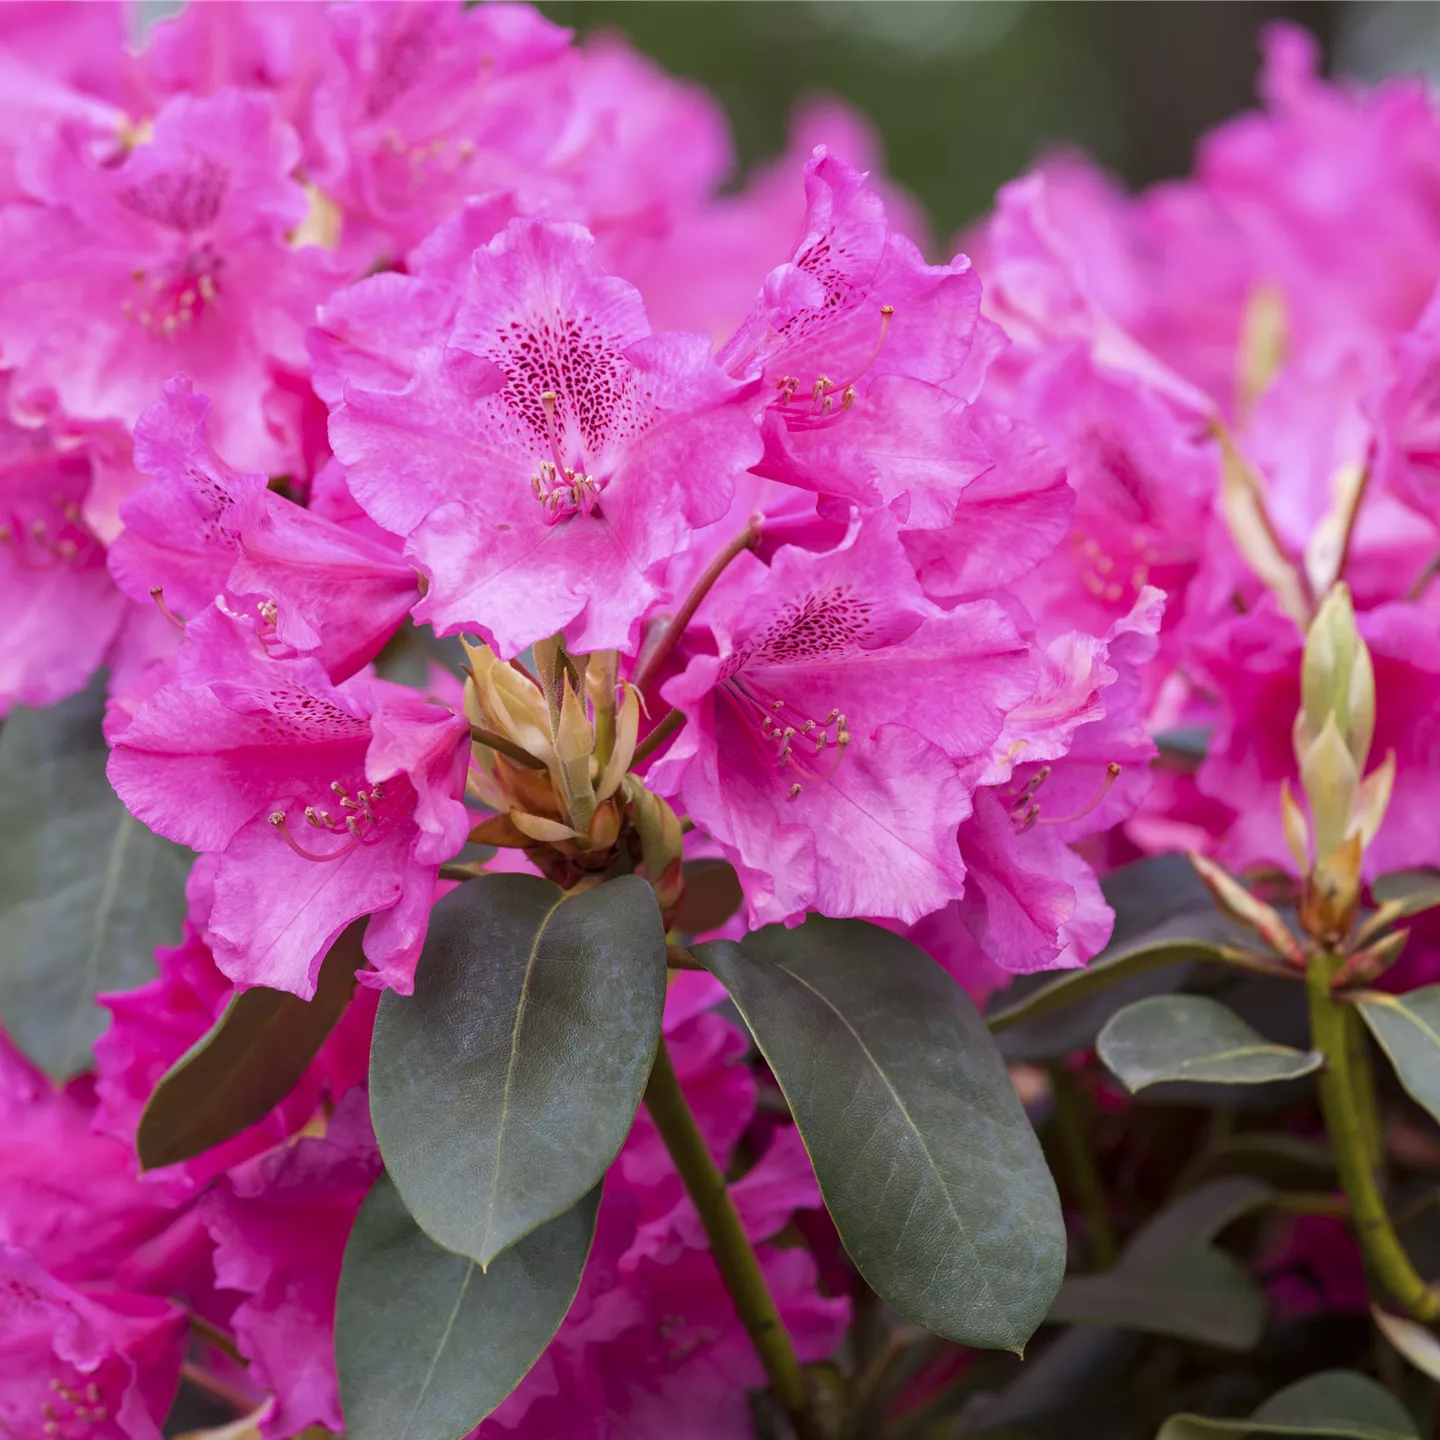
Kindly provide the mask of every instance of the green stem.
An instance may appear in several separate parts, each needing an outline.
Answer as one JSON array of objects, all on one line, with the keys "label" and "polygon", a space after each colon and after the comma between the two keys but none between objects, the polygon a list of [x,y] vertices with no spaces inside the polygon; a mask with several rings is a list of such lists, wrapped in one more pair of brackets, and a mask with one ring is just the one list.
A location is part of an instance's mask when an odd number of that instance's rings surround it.
[{"label": "green stem", "polygon": [[686,716],[682,711],[671,709],[637,747],[632,758],[632,769],[640,764],[658,749],[686,723]]},{"label": "green stem", "polygon": [[1349,1202],[1352,1225],[1368,1261],[1381,1284],[1412,1318],[1425,1323],[1440,1318],[1440,1296],[1419,1276],[1404,1249],[1380,1191],[1374,1158],[1373,1124],[1363,1110],[1368,1098],[1360,1092],[1366,1081],[1356,1073],[1354,1062],[1356,1044],[1351,1028],[1362,1023],[1353,1008],[1337,1002],[1330,990],[1330,980],[1344,957],[1321,951],[1310,960],[1306,976],[1312,1044],[1326,1059],[1317,1079],[1320,1103],[1342,1187]]},{"label": "green stem", "polygon": [[645,1094],[645,1104],[696,1208],[721,1276],[762,1362],[777,1400],[790,1418],[799,1440],[821,1440],[821,1433],[810,1407],[804,1379],[790,1338],[766,1284],[755,1253],[732,1202],[724,1176],[716,1164],[681,1089],[662,1036]]},{"label": "green stem", "polygon": [[1086,1223],[1093,1267],[1098,1270],[1112,1268],[1117,1257],[1117,1246],[1109,1215],[1106,1194],[1086,1132],[1086,1117],[1082,1098],[1064,1062],[1056,1060],[1047,1064],[1054,1099],[1053,1122],[1055,1133],[1065,1157],[1069,1178]]}]

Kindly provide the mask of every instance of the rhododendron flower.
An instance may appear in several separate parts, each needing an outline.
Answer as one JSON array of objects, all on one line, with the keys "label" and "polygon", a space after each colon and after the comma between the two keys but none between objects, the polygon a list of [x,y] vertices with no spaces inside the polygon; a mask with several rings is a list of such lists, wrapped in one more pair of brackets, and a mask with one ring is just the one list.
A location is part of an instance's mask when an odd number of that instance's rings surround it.
[{"label": "rhododendron flower", "polygon": [[515,183],[536,173],[567,122],[568,109],[563,73],[570,34],[527,6],[380,3],[329,9],[330,52],[313,101],[311,125],[312,178],[345,212],[345,248],[364,270],[377,258],[409,250],[468,195]]},{"label": "rhododendron flower", "polygon": [[342,1257],[353,1218],[381,1167],[363,1090],[356,1088],[342,1099],[321,1135],[306,1135],[236,1167],[200,1201],[200,1212],[215,1243],[215,1277],[219,1289],[244,1293],[231,1321],[237,1344],[249,1363],[250,1376],[276,1396],[259,1423],[264,1440],[294,1435],[312,1424],[340,1433],[344,1427],[336,1386],[331,1331]]},{"label": "rhododendron flower", "polygon": [[25,1252],[0,1243],[0,1428],[17,1437],[82,1436],[95,1440],[158,1440],[179,1378],[186,1328],[185,1312],[161,1299],[121,1294],[85,1294],[53,1277]]},{"label": "rhododendron flower", "polygon": [[38,707],[52,704],[81,689],[104,658],[128,607],[105,570],[105,551],[83,512],[93,484],[93,460],[77,439],[58,436],[48,427],[16,425],[4,412],[13,377],[0,377],[0,620],[5,634],[0,650],[0,716],[16,702]]},{"label": "rhododendron flower", "polygon": [[926,603],[889,521],[877,516],[827,555],[783,547],[768,570],[757,561],[734,564],[699,612],[716,637],[717,654],[699,654],[661,693],[691,721],[648,775],[653,789],[682,798],[689,814],[721,845],[740,873],[752,922],[798,921],[806,910],[915,920],[962,892],[965,873],[955,841],[956,826],[968,813],[974,780],[1010,709],[1029,695],[1033,680],[1027,650],[1004,611],[992,601],[969,602],[945,614]]},{"label": "rhododendron flower", "polygon": [[61,125],[34,139],[22,175],[28,198],[0,209],[0,343],[16,370],[11,401],[29,406],[53,395],[69,417],[132,424],[176,371],[188,372],[215,401],[212,429],[217,448],[245,470],[284,471],[299,456],[298,436],[276,433],[263,419],[276,371],[304,368],[303,328],[335,281],[326,253],[313,246],[293,247],[286,237],[306,216],[306,195],[291,175],[298,158],[298,143],[264,96],[228,90],[208,100],[176,97],[155,116],[153,137],[110,166],[97,162],[73,125]]},{"label": "rhododendron flower", "polygon": [[[95,1129],[133,1148],[140,1115],[162,1077],[215,1024],[236,992],[230,980],[219,970],[204,937],[214,900],[215,855],[197,860],[188,882],[189,915],[182,944],[157,950],[158,978],[132,990],[98,995],[97,1000],[111,1012],[111,1024],[95,1043],[97,1108],[92,1121]],[[166,1184],[173,1186],[178,1175],[197,1189],[237,1165],[288,1139],[313,1119],[322,1103],[331,1103],[365,1079],[377,993],[366,988],[358,992],[302,1078],[272,1113],[240,1134],[162,1172]]]},{"label": "rhododendron flower", "polygon": [[770,273],[750,315],[719,354],[722,365],[737,377],[759,374],[767,403],[762,422],[766,448],[760,474],[866,505],[891,504],[903,522],[918,528],[941,528],[953,520],[957,488],[986,467],[987,457],[966,435],[964,403],[973,399],[996,343],[989,324],[979,319],[980,286],[963,257],[951,266],[928,267],[913,244],[889,228],[881,198],[865,184],[866,177],[822,150],[806,166],[807,215],[793,258]]},{"label": "rhododendron flower", "polygon": [[429,576],[429,591],[414,613],[442,633],[477,630],[505,657],[561,630],[574,650],[636,649],[641,616],[658,592],[649,572],[688,544],[692,530],[725,514],[736,475],[758,458],[758,442],[737,398],[744,390],[716,368],[703,336],[651,335],[639,297],[630,285],[599,270],[589,235],[575,226],[518,220],[474,255],[466,297],[444,342],[417,357],[415,376],[403,390],[350,388],[332,419],[332,439],[355,497],[382,526],[409,537],[408,548]]},{"label": "rhododendron flower", "polygon": [[205,434],[210,402],[181,377],[166,384],[165,397],[147,410],[136,427],[136,465],[154,478],[120,507],[125,529],[110,549],[109,565],[124,592],[142,603],[160,590],[169,611],[196,615],[219,595],[260,616],[262,636],[273,654],[313,654],[335,680],[347,679],[378,653],[418,598],[417,573],[394,550],[318,516],[269,490],[263,474],[239,475],[214,452]]},{"label": "rhododendron flower", "polygon": [[109,778],[133,812],[158,832],[200,851],[220,854],[208,932],[218,965],[237,983],[286,989],[309,999],[327,947],[350,921],[371,913],[364,951],[376,969],[360,972],[365,983],[408,991],[430,912],[438,865],[458,852],[470,827],[461,796],[468,752],[468,726],[464,719],[400,686],[358,677],[336,687],[314,660],[269,657],[249,624],[214,607],[189,623],[173,680],[143,704],[111,754]]}]

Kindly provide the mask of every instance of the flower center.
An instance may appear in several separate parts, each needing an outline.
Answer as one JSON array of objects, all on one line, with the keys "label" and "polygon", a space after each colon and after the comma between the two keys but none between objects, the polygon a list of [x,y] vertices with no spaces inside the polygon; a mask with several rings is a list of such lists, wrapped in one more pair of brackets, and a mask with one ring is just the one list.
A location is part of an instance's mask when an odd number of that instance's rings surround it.
[{"label": "flower center", "polygon": [[381,806],[386,797],[383,787],[378,783],[367,789],[357,788],[353,798],[345,785],[337,780],[331,782],[330,789],[337,798],[338,815],[312,805],[304,807],[305,822],[325,836],[344,840],[337,848],[315,851],[303,847],[287,828],[287,813],[282,809],[268,815],[268,821],[292,850],[306,860],[321,863],[338,860],[353,852],[360,844],[376,844],[384,817]]},{"label": "flower center", "polygon": [[141,329],[169,337],[189,328],[214,304],[219,294],[217,279],[223,269],[223,262],[210,245],[205,244],[185,255],[182,260],[149,269],[137,268],[131,273],[132,292],[120,301],[121,314]]},{"label": "flower center", "polygon": [[1088,803],[1070,815],[1057,817],[1041,816],[1041,803],[1034,798],[1051,774],[1051,766],[1047,764],[1036,770],[1022,786],[1000,794],[1008,803],[1009,814],[1017,834],[1023,834],[1036,825],[1059,825],[1072,823],[1093,812],[1101,803],[1122,770],[1120,763],[1110,762],[1098,790]]},{"label": "flower center", "polygon": [[52,570],[61,566],[81,569],[101,552],[101,547],[86,523],[77,502],[63,495],[54,495],[48,503],[27,498],[22,514],[18,508],[0,520],[0,548],[7,552],[20,568],[32,571]]},{"label": "flower center", "polygon": [[793,431],[805,431],[827,428],[837,422],[855,404],[856,394],[855,386],[874,364],[883,346],[893,315],[893,306],[881,306],[881,320],[879,334],[868,358],[849,380],[837,383],[824,374],[818,375],[802,396],[802,382],[797,376],[785,375],[776,382],[777,396],[775,405],[782,412],[788,428]]},{"label": "flower center", "polygon": [[805,782],[827,780],[835,773],[852,739],[845,715],[835,708],[822,721],[815,718],[790,701],[772,695],[743,672],[736,672],[721,682],[719,690],[741,714],[746,735],[781,779],[790,780],[786,797],[793,800],[802,793]]},{"label": "flower center", "polygon": [[94,1382],[86,1384],[83,1391],[71,1387],[53,1377],[48,1383],[55,1399],[43,1402],[40,1408],[44,1418],[40,1431],[49,1440],[78,1440],[81,1436],[93,1433],[92,1427],[104,1422],[110,1418],[110,1413],[102,1401],[101,1391]]},{"label": "flower center", "polygon": [[596,511],[602,486],[592,475],[566,464],[562,454],[556,420],[557,396],[555,390],[542,391],[540,398],[545,417],[547,437],[552,458],[541,462],[531,477],[531,490],[541,503],[543,520],[547,527],[578,513],[588,517]]},{"label": "flower center", "polygon": [[1081,582],[1087,590],[1099,599],[1112,603],[1135,599],[1150,579],[1151,567],[1162,558],[1146,535],[1138,531],[1131,536],[1131,555],[1118,557],[1097,538],[1078,528],[1071,535]]}]

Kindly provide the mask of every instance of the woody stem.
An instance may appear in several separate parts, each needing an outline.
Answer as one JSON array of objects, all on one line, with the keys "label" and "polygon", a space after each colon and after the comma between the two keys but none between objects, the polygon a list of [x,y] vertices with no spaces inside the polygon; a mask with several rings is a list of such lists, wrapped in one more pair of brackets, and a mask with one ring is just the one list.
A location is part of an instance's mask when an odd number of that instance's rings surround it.
[{"label": "woody stem", "polygon": [[756,1255],[733,1204],[724,1177],[715,1162],[680,1087],[665,1042],[661,1039],[645,1094],[645,1104],[693,1202],[710,1243],[711,1252],[738,1313],[763,1364],[775,1396],[791,1420],[799,1440],[821,1440],[821,1432],[809,1405],[804,1379],[790,1337],[767,1286]]},{"label": "woody stem", "polygon": [[1440,1296],[1420,1277],[1401,1243],[1379,1187],[1373,1117],[1367,1113],[1366,1077],[1357,1069],[1355,1028],[1362,1023],[1353,1008],[1335,999],[1329,984],[1344,957],[1323,951],[1311,958],[1306,975],[1313,1047],[1325,1057],[1317,1081],[1321,1108],[1356,1237],[1375,1275],[1393,1298],[1416,1320],[1428,1323],[1440,1317]]},{"label": "woody stem", "polygon": [[686,718],[683,712],[677,709],[671,709],[637,747],[632,758],[632,769],[647,759],[684,725]]},{"label": "woody stem", "polygon": [[763,519],[759,514],[752,516],[745,529],[731,541],[712,561],[695,585],[671,621],[654,649],[631,681],[642,694],[661,669],[709,591],[727,568],[742,552],[755,546],[760,537]]}]

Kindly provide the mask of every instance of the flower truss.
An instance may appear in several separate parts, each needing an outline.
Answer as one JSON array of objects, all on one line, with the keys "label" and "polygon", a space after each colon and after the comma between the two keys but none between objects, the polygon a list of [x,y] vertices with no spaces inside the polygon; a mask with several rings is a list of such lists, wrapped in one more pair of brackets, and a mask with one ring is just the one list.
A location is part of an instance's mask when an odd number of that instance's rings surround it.
[{"label": "flower truss", "polygon": [[[1330,86],[1301,31],[1268,36],[1258,110],[1207,136],[1194,175],[1133,198],[1073,154],[1045,159],[944,259],[859,118],[827,101],[799,113],[790,154],[723,193],[734,159],[717,104],[610,37],[581,42],[525,5],[194,3],[132,43],[118,5],[6,5],[0,19],[0,874],[0,1434],[19,1440],[152,1440],[227,1414],[214,1439],[633,1440],[922,1436],[984,1388],[997,1426],[1036,1418],[988,1351],[1021,1350],[1043,1320],[1096,1325],[1049,1341],[1076,1386],[1137,1333],[1253,1350],[1267,1298],[1277,1314],[1364,1305],[1354,1224],[1388,1341],[1433,1375],[1440,1295],[1417,1270],[1387,1194],[1381,1113],[1440,1111],[1440,957],[1420,914],[1440,899],[1440,728],[1440,115],[1420,85]],[[1287,1140],[1329,1139],[1300,1200],[1205,1151],[1194,1163],[1232,1186],[1172,1256],[1163,1206],[1105,1195],[1085,1111],[1114,1171],[1155,1179],[1119,1081],[1263,1085],[1319,1074]],[[1162,1260],[1223,1271],[1229,1304],[1146,1310],[1103,1288]],[[1313,1380],[1356,1435],[1417,1435],[1372,1379],[1342,1371]],[[1247,1267],[1211,1242],[1230,1218],[1269,1207]],[[1343,1254],[1312,1304],[1280,1272]],[[1254,1422],[1294,1427],[1322,1402],[1284,1392]],[[1236,986],[1265,984],[1295,1003],[1261,1021]],[[1372,1034],[1413,1102],[1373,1075]]]}]

